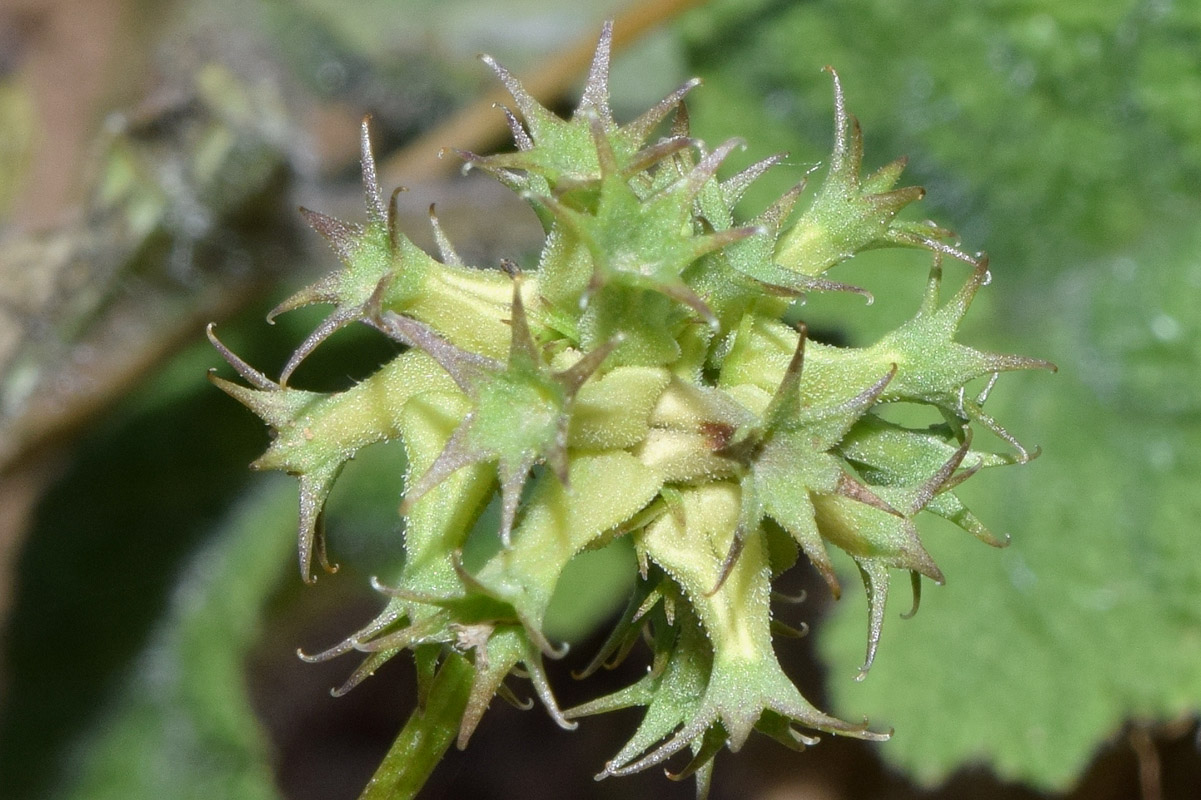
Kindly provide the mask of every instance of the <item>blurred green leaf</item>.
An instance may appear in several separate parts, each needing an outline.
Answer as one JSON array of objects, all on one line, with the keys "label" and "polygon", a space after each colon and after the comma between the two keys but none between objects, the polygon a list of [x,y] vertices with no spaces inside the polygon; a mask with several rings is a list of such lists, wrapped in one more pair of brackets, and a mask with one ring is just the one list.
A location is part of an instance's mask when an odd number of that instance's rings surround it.
[{"label": "blurred green leaf", "polygon": [[[828,142],[829,82],[818,70],[827,63],[840,70],[851,110],[863,120],[869,168],[905,152],[912,157],[910,177],[931,190],[924,212],[961,231],[968,249],[988,249],[997,279],[973,310],[965,341],[1050,358],[1062,367],[1057,377],[1028,376],[998,390],[988,405],[998,419],[1017,420],[1015,433],[1046,453],[1022,471],[980,479],[965,492],[986,525],[1014,535],[1010,549],[991,553],[944,523],[926,522],[926,541],[949,583],[927,593],[917,619],[886,627],[877,665],[861,685],[851,680],[863,658],[863,598],[845,598],[819,635],[837,711],[896,727],[896,737],[880,751],[920,781],[936,784],[966,764],[986,762],[1005,778],[1065,790],[1127,719],[1165,720],[1201,712],[1201,567],[1192,533],[1199,510],[1201,411],[1201,202],[1201,120],[1198,116],[1201,20],[1197,3],[1069,2],[1048,10],[1035,3],[857,2],[768,5],[763,17],[740,17],[734,4],[719,4],[690,21],[692,53],[708,85],[693,105],[696,130],[715,141],[737,127],[749,140],[788,149],[790,140]],[[884,306],[909,303],[871,285]],[[884,258],[872,270],[913,270]],[[817,297],[806,310],[824,319],[825,300]],[[817,151],[791,149],[801,163]],[[872,331],[843,332],[870,341]]]},{"label": "blurred green leaf", "polygon": [[95,800],[106,798],[276,798],[266,743],[247,696],[243,671],[244,655],[257,637],[261,609],[285,571],[292,566],[294,488],[288,480],[268,480],[236,509],[220,531],[192,557],[176,586],[167,612],[108,715],[102,718],[81,751],[85,754],[67,797]]},{"label": "blurred green leaf", "polygon": [[1007,419],[1023,416],[1034,420],[1045,455],[1017,475],[975,486],[974,508],[987,521],[1015,536],[1009,549],[999,554],[984,552],[962,537],[931,529],[930,548],[948,576],[948,585],[929,593],[917,619],[890,629],[877,667],[862,686],[845,680],[861,656],[862,628],[854,607],[842,608],[824,631],[823,649],[837,670],[831,687],[839,703],[898,727],[898,736],[884,751],[922,781],[935,782],[969,761],[988,760],[1003,777],[1055,788],[1070,787],[1100,744],[1116,735],[1125,720],[1169,720],[1201,711],[1201,565],[1192,534],[1201,503],[1195,489],[1201,468],[1196,318],[1186,310],[1199,296],[1178,277],[1201,262],[1201,236],[1187,227],[1182,235],[1090,269],[1121,272],[1138,263],[1159,277],[1093,280],[1079,271],[1066,271],[1054,281],[1064,302],[1057,324],[1081,346],[1064,352],[1063,371],[1052,387],[1031,381],[1023,392],[995,397],[992,411]]}]

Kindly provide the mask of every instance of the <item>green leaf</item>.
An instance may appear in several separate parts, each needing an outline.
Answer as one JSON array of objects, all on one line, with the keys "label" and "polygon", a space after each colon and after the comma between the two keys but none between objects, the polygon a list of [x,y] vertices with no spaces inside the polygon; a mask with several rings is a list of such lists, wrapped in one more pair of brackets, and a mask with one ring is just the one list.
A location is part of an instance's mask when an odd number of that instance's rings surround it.
[{"label": "green leaf", "polygon": [[[1196,398],[1201,396],[1201,360],[1196,317],[1189,310],[1200,292],[1190,278],[1201,255],[1201,232],[1181,225],[1150,238],[1144,248],[1108,259],[1108,280],[1094,280],[1096,265],[1065,268],[1057,283],[1079,288],[1059,309],[1054,341],[1066,355],[1060,388],[1030,385],[1020,398],[1003,394],[989,401],[997,413],[1011,419],[1023,414],[1039,436],[1045,455],[986,494],[977,486],[966,489],[980,518],[1013,535],[1011,547],[995,560],[950,539],[925,538],[949,577],[947,587],[929,594],[918,618],[899,627],[866,685],[853,690],[837,680],[832,684],[836,697],[854,707],[876,710],[901,732],[888,753],[922,780],[937,781],[968,760],[988,759],[1003,776],[1058,788],[1069,787],[1099,746],[1129,718],[1168,720],[1201,710],[1201,608],[1201,567],[1191,535],[1201,504],[1195,489],[1201,470],[1201,428],[1196,419]],[[843,608],[826,631],[825,650],[837,665],[853,658],[857,616]],[[930,709],[949,705],[956,710],[936,725],[928,724]]]},{"label": "green leaf", "polygon": [[[989,398],[989,414],[1020,423],[1014,435],[1042,446],[1044,456],[1023,468],[976,479],[961,493],[987,527],[1013,535],[1010,549],[998,553],[981,548],[929,514],[922,517],[923,541],[947,576],[947,585],[927,593],[915,620],[886,624],[879,659],[865,682],[852,681],[862,656],[863,598],[845,598],[819,635],[837,711],[865,712],[897,734],[880,752],[922,782],[938,783],[966,764],[989,763],[1005,778],[1061,790],[1072,785],[1097,750],[1130,718],[1164,720],[1201,711],[1201,562],[1196,558],[1201,394],[1201,338],[1195,310],[1201,295],[1201,240],[1195,189],[1201,170],[1197,109],[1197,16],[1183,7],[1150,10],[1123,3],[1067,2],[1050,11],[1030,4],[985,7],[931,2],[917,15],[910,4],[862,1],[795,4],[727,33],[727,3],[694,20],[695,55],[706,60],[706,91],[692,104],[694,131],[719,140],[735,122],[751,142],[785,142],[790,131],[822,143],[829,100],[820,67],[834,64],[877,157],[911,156],[911,177],[930,188],[931,211],[965,236],[965,249],[988,249],[995,278],[966,324],[965,339],[1049,358],[1062,368],[1055,381],[1019,377]],[[869,342],[879,328],[871,323],[845,332]],[[804,313],[812,325],[825,306],[819,297]],[[897,287],[912,263],[894,257]],[[747,129],[757,116],[767,136]]]},{"label": "green leaf", "polygon": [[85,754],[65,796],[81,800],[234,797],[250,800],[277,798],[267,743],[247,696],[243,671],[245,654],[257,637],[262,607],[287,570],[294,542],[293,511],[295,489],[289,480],[271,480],[241,503],[221,530],[192,558],[176,588],[169,609],[108,714],[100,720],[79,750]]}]

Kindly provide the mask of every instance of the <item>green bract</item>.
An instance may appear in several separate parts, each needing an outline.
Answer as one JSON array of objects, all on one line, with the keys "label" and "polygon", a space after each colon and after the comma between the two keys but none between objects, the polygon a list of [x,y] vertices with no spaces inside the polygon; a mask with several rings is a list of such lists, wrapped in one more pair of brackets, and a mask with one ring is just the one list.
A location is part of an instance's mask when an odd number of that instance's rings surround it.
[{"label": "green bract", "polygon": [[[607,78],[611,32],[605,26],[581,103],[571,120],[560,119],[533,100],[507,71],[488,60],[514,97],[521,119],[508,114],[517,152],[464,158],[523,194],[544,222],[546,243],[536,268],[478,269],[462,263],[435,222],[440,260],[418,249],[395,228],[396,213],[379,191],[365,122],[361,147],[368,223],[355,226],[306,210],[308,222],[331,242],[344,268],[284,302],[273,314],[317,302],[335,309],[290,359],[276,383],[212,340],[250,387],[213,377],[215,383],[261,416],[277,434],[257,468],[285,470],[299,478],[301,576],[310,581],[313,553],[325,565],[321,510],[342,465],[367,444],[401,438],[406,449],[405,564],[396,585],[376,587],[391,599],[377,619],[315,660],[360,650],[367,657],[340,691],[346,691],[402,649],[414,650],[425,691],[462,692],[454,713],[461,747],[513,670],[527,676],[557,722],[635,704],[647,707],[641,726],[600,775],[626,775],[690,749],[703,794],[714,754],[724,745],[736,751],[755,728],[797,749],[816,741],[806,729],[880,740],[888,735],[828,716],[811,705],[784,674],[772,649],[771,580],[793,558],[768,555],[800,550],[840,594],[827,546],[843,549],[859,566],[871,607],[865,674],[874,659],[893,569],[943,581],[912,521],[924,509],[945,517],[990,544],[1001,545],[951,491],[979,468],[1029,460],[1030,454],[981,408],[998,372],[1052,366],[1039,360],[980,352],[955,341],[957,326],[988,275],[985,258],[960,251],[932,224],[901,221],[897,212],[923,194],[919,187],[896,188],[903,160],[861,178],[861,136],[835,75],[835,147],[825,179],[808,208],[793,219],[800,185],[748,223],[739,222],[734,207],[749,184],[780,159],[771,157],[724,181],[715,176],[736,141],[710,149],[690,136],[682,98],[696,83],[690,81],[634,122],[619,127],[609,110]],[[612,657],[624,657],[645,633],[654,653],[650,673],[625,690],[574,709],[559,710],[542,663],[563,653],[541,630],[549,602],[568,560],[617,536],[632,536],[642,570],[636,594],[592,670]],[[923,301],[912,319],[868,348],[816,344],[781,318],[798,295],[818,291],[866,291],[825,278],[826,272],[866,248],[925,248],[933,260]],[[334,331],[357,320],[408,346],[396,359],[344,393],[317,394],[286,385],[297,364]],[[500,492],[499,551],[477,571],[465,568],[459,554],[482,509]],[[921,403],[941,411],[944,423],[914,430],[879,416],[882,404]],[[944,257],[965,263],[967,277],[950,299],[940,299]],[[1011,456],[974,451],[971,422],[1012,445]],[[988,388],[968,397],[966,385],[983,377]],[[665,137],[652,137],[674,115]]]}]

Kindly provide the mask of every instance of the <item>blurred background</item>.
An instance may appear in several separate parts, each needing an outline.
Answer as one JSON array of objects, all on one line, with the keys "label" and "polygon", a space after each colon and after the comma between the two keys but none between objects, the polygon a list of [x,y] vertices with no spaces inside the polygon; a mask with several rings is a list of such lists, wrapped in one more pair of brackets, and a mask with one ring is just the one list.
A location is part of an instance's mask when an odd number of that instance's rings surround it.
[{"label": "blurred background", "polygon": [[[612,104],[628,120],[693,74],[705,81],[688,99],[694,133],[712,146],[733,135],[748,141],[729,169],[781,150],[791,153],[745,200],[751,216],[822,161],[832,142],[832,64],[865,131],[867,169],[908,154],[907,180],[929,190],[920,212],[957,231],[966,248],[990,253],[994,278],[966,319],[964,342],[1054,360],[1060,373],[1006,376],[990,400],[990,412],[1042,456],[1028,465],[977,477],[964,487],[978,515],[1013,543],[997,552],[932,519],[922,533],[949,582],[928,590],[917,618],[902,622],[891,609],[878,661],[866,682],[854,682],[866,638],[865,600],[852,591],[836,605],[803,563],[785,581],[810,596],[795,612],[815,633],[779,648],[799,687],[822,707],[897,730],[879,746],[832,739],[799,756],[755,737],[739,756],[719,755],[713,798],[1197,798],[1201,781],[1201,3],[1196,0],[953,1],[949,0],[650,0],[641,3],[528,0],[253,0],[3,0],[0,20],[0,798],[355,798],[415,703],[412,667],[400,657],[341,700],[327,695],[356,665],[349,659],[308,666],[294,655],[333,644],[371,618],[381,603],[366,579],[397,569],[402,452],[375,446],[349,467],[332,496],[327,529],[339,573],[303,587],[294,564],[296,487],[289,477],[246,470],[268,441],[259,421],[203,379],[221,361],[202,336],[207,321],[247,361],[271,374],[322,316],[318,307],[263,324],[265,310],[337,262],[294,211],[300,205],[359,220],[358,121],[369,112],[384,185],[401,184],[405,233],[428,246],[431,202],[463,257],[486,268],[506,257],[532,267],[540,228],[523,203],[436,153],[443,145],[485,150],[508,146],[493,76],[473,57],[484,50],[536,85],[544,100],[567,113],[603,19],[618,19]],[[466,752],[447,756],[425,798],[692,798],[693,786],[650,774],[595,783],[590,779],[637,725],[637,713],[585,720],[576,733],[561,733],[539,708],[525,713],[496,703]],[[858,258],[834,277],[871,288],[879,302],[815,296],[801,312],[813,328],[861,345],[913,314],[929,262],[921,253],[875,252]],[[555,606],[554,633],[575,646],[552,680],[567,705],[604,693],[605,682],[574,683],[628,589],[629,553],[618,547],[579,560],[575,593]],[[305,363],[293,385],[336,390],[366,376],[396,351],[367,329],[342,331]],[[633,657],[610,687],[645,668]]]}]

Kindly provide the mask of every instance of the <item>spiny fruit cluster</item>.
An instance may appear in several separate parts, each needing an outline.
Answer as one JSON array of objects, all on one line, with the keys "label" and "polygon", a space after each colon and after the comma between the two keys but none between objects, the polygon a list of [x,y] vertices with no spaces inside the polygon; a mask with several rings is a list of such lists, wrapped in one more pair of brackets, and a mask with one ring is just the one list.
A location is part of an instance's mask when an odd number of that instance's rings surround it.
[{"label": "spiny fruit cluster", "polygon": [[[871,604],[865,674],[875,655],[893,569],[941,582],[944,578],[919,539],[913,519],[923,509],[945,517],[991,545],[1001,545],[955,495],[954,487],[983,467],[1026,461],[1030,455],[981,408],[998,372],[1051,366],[1033,359],[980,352],[955,341],[957,326],[989,275],[985,260],[948,244],[946,230],[896,218],[923,190],[897,187],[903,159],[861,177],[861,135],[834,73],[836,140],[822,186],[793,222],[800,185],[745,224],[734,211],[747,186],[782,158],[773,156],[723,181],[715,175],[737,140],[710,149],[690,135],[683,98],[697,83],[689,81],[632,123],[616,124],[607,101],[611,30],[605,26],[578,110],[566,121],[537,103],[503,67],[485,58],[514,97],[517,113],[506,111],[517,150],[492,156],[460,155],[520,193],[540,216],[547,237],[536,269],[479,269],[463,263],[434,219],[440,259],[417,248],[396,227],[396,206],[381,195],[365,123],[361,145],[368,222],[352,225],[306,209],[306,220],[331,243],[344,267],[282,303],[273,314],[315,303],[332,304],[333,312],[296,350],[275,382],[212,341],[249,386],[212,380],[267,421],[276,436],[255,467],[284,470],[300,479],[300,568],[309,581],[313,556],[328,569],[320,526],[323,504],[343,465],[362,447],[399,437],[406,449],[404,567],[378,618],[313,661],[359,651],[367,656],[340,691],[347,691],[403,649],[414,650],[427,688],[438,663],[456,653],[471,663],[472,681],[457,740],[464,746],[494,694],[512,698],[506,677],[526,675],[549,713],[566,729],[576,717],[637,705],[647,709],[630,742],[605,765],[601,776],[630,774],[690,749],[703,793],[717,750],[739,748],[754,728],[797,750],[817,740],[802,731],[825,731],[873,740],[888,736],[822,713],[806,700],[782,670],[773,651],[772,580],[803,552],[838,596],[841,589],[826,546],[841,548],[857,563]],[[624,657],[642,639],[653,651],[649,673],[626,689],[570,710],[559,709],[542,663],[563,654],[542,632],[549,600],[569,559],[623,536],[632,539],[640,564],[638,588],[604,649],[584,672]],[[866,248],[925,248],[933,260],[923,301],[913,318],[868,348],[836,347],[807,340],[805,328],[781,321],[790,304],[809,291],[865,291],[826,279],[826,272]],[[337,329],[361,321],[408,347],[375,374],[342,393],[321,394],[290,387],[287,379],[302,360]],[[459,555],[482,510],[498,491],[501,510],[496,554],[479,569],[467,570]],[[885,420],[877,409],[898,402],[932,405],[946,421],[920,430]],[[949,299],[940,298],[944,257],[967,264],[970,277]],[[971,422],[1011,444],[1011,456],[973,451]],[[964,388],[978,378],[988,387],[974,399]]]}]

